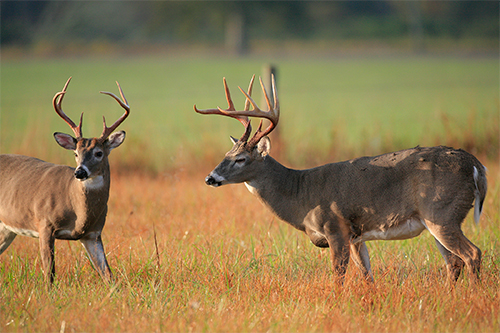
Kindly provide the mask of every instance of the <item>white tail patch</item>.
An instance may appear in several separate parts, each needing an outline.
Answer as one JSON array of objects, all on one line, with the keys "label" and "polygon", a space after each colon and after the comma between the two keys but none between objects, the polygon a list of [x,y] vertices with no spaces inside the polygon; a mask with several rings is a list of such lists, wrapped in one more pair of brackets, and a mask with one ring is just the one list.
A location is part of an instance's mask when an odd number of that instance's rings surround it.
[{"label": "white tail patch", "polygon": [[479,222],[480,217],[481,213],[481,205],[480,200],[481,202],[480,194],[477,183],[479,178],[479,173],[476,167],[474,165],[473,170],[473,176],[475,185],[474,196],[475,194],[474,214],[474,220],[477,225]]}]

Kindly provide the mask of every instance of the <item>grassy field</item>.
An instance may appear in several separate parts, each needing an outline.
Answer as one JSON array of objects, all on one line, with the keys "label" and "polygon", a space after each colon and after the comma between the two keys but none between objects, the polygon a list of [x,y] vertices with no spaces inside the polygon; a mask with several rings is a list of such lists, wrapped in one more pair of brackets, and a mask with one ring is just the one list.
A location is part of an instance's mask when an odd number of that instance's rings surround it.
[{"label": "grassy field", "polygon": [[[118,79],[131,106],[132,114],[120,128],[128,131],[125,143],[111,154],[112,181],[108,217],[102,237],[116,281],[111,287],[101,282],[78,242],[56,241],[56,283],[50,292],[45,289],[36,239],[19,236],[0,258],[0,331],[90,331],[323,332],[327,331],[396,332],[500,332],[500,238],[499,98],[498,59],[481,58],[269,59],[164,58],[151,56],[116,59],[1,60],[1,153],[19,153],[73,165],[72,154],[57,147],[51,133],[70,130],[54,112],[50,101],[69,76],[74,76],[62,108],[74,119],[85,110],[83,134],[87,136],[100,135],[102,114],[111,122],[123,112],[111,98],[97,94],[101,90],[117,92],[114,81]],[[244,104],[236,86],[246,86],[251,75],[259,72],[266,61],[277,65],[281,106],[280,139],[273,149],[284,164],[300,168],[365,154],[375,154],[416,145],[448,144],[474,152],[488,168],[489,189],[482,218],[477,226],[469,215],[463,226],[464,234],[483,251],[482,282],[471,286],[466,273],[453,288],[447,287],[444,263],[430,235],[426,232],[415,240],[368,243],[376,284],[367,284],[351,264],[343,288],[333,284],[329,251],[312,246],[307,237],[275,218],[241,185],[211,189],[202,180],[230,147],[228,135],[241,136],[242,126],[234,120],[198,115],[191,108],[196,103],[201,109],[225,105],[221,77],[226,76],[237,106]]]},{"label": "grassy field", "polygon": [[[222,77],[227,77],[236,105],[242,106],[245,100],[236,86],[247,86],[251,75],[260,73],[264,63],[274,63],[278,69],[278,85],[281,107],[280,132],[284,159],[297,167],[421,145],[447,144],[461,147],[496,158],[498,149],[499,64],[496,58],[454,58],[308,59],[270,59],[252,58],[240,60],[227,58],[165,58],[149,56],[140,58],[47,60],[43,61],[2,60],[1,103],[2,113],[1,152],[16,152],[37,155],[50,160],[71,163],[71,154],[62,154],[51,134],[55,131],[67,131],[66,125],[55,115],[51,103],[53,95],[61,90],[68,77],[73,76],[63,108],[70,117],[77,118],[81,111],[85,111],[84,135],[98,135],[101,131],[103,113],[109,119],[117,118],[122,112],[114,100],[97,93],[101,90],[117,92],[114,80],[119,81],[132,108],[131,115],[125,126],[130,144],[123,146],[114,163],[125,163],[130,167],[149,168],[156,172],[172,167],[177,168],[215,156],[219,159],[220,151],[230,148],[228,135],[239,136],[242,132],[241,125],[233,120],[199,115],[192,110],[195,103],[202,109],[225,105]],[[260,100],[258,88],[254,95]]]}]

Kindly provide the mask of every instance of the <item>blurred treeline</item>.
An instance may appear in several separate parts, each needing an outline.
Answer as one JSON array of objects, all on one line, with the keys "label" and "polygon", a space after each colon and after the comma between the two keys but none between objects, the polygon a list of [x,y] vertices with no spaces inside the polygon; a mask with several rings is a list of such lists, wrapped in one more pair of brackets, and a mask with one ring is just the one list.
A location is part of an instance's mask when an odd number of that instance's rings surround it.
[{"label": "blurred treeline", "polygon": [[264,40],[268,41],[381,40],[408,39],[416,51],[425,49],[425,39],[440,39],[457,40],[461,39],[499,41],[499,1],[493,1],[1,1],[1,45],[27,48],[39,45],[84,45],[88,43],[150,45],[214,45],[234,53],[252,52],[252,43]]}]

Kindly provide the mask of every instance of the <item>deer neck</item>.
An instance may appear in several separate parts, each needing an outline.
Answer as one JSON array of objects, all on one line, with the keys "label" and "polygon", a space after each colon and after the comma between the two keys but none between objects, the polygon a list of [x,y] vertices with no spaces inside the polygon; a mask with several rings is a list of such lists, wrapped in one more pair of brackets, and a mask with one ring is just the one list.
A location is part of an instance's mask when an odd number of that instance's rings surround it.
[{"label": "deer neck", "polygon": [[268,155],[264,158],[262,172],[258,172],[254,178],[244,183],[248,190],[257,197],[278,217],[300,230],[303,230],[302,223],[307,211],[304,207],[304,203],[305,193],[303,193],[303,189],[300,185],[302,181],[304,174],[303,170],[296,170],[287,168]]},{"label": "deer neck", "polygon": [[109,166],[106,162],[100,171],[91,177],[85,180],[79,180],[73,177],[73,184],[75,196],[74,197],[73,204],[78,211],[80,211],[80,215],[84,220],[89,219],[94,219],[101,215],[106,208],[109,195],[110,183]]},{"label": "deer neck", "polygon": [[94,196],[100,192],[109,192],[110,182],[110,171],[109,164],[106,159],[102,164],[99,169],[92,172],[89,178],[82,180],[74,179],[76,186],[82,188],[80,189],[90,196]]}]

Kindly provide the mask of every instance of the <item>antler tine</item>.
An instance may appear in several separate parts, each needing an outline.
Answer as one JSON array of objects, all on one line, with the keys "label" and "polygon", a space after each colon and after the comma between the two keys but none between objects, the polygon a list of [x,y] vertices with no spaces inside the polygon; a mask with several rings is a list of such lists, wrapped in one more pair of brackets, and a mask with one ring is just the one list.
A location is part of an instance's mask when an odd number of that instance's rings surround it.
[{"label": "antler tine", "polygon": [[[232,100],[229,88],[228,88],[226,79],[224,76],[223,81],[225,92],[226,99],[228,104],[228,109],[225,111],[234,111],[235,109],[234,104]],[[222,108],[218,107],[219,110]]]},{"label": "antler tine", "polygon": [[[194,104],[194,109],[197,113],[204,114],[215,114],[232,117],[238,120],[245,126],[247,125],[248,121],[248,117],[235,115],[232,113],[236,111],[231,96],[225,77],[224,76],[223,81],[226,98],[228,105],[228,109],[223,109],[219,107],[212,109],[198,109]],[[251,93],[253,82],[253,77],[249,87],[249,93]]]},{"label": "antler tine", "polygon": [[274,104],[274,109],[276,114],[277,112],[277,116],[279,119],[279,115],[280,109],[279,102],[277,92],[275,78],[274,74],[272,74],[272,85]]},{"label": "antler tine", "polygon": [[[279,103],[277,95],[276,85],[274,75],[272,77],[272,86],[274,101],[274,106],[272,105],[264,85],[261,78],[260,82],[269,110],[267,111],[262,111],[257,105],[251,96],[252,89],[255,75],[253,75],[248,89],[248,93],[244,91],[241,87],[238,87],[245,96],[246,98],[245,106],[244,110],[240,111],[235,110],[233,102],[232,102],[225,78],[223,80],[226,93],[226,97],[229,107],[225,110],[221,108],[200,110],[194,106],[195,111],[202,114],[216,114],[228,116],[238,119],[246,128],[245,133],[240,140],[243,141],[247,141],[251,131],[250,121],[248,117],[267,118],[271,123],[264,132],[261,130],[262,126],[262,119],[258,129],[247,146],[252,147],[258,143],[262,137],[267,135],[277,126],[279,119]],[[250,104],[253,106],[253,110],[249,110]]]},{"label": "antler tine", "polygon": [[[240,137],[239,141],[246,142],[248,139],[252,131],[251,122],[247,116],[243,117],[244,118],[246,122],[245,127],[245,131],[241,138]],[[254,81],[255,77],[255,73],[251,79],[249,84],[248,91],[248,95],[251,96]],[[247,98],[245,101],[244,111],[248,111],[250,106],[250,102]],[[239,86],[240,90],[242,89]]]},{"label": "antler tine", "polygon": [[111,126],[107,128],[105,118],[103,115],[103,131],[100,138],[102,140],[106,139],[128,116],[130,113],[130,108],[121,88],[120,83],[116,82],[122,99],[121,101],[115,94],[108,92],[100,91],[100,93],[108,95],[114,98],[120,105],[125,110],[124,114]]},{"label": "antler tine", "polygon": [[[251,96],[253,85],[253,84],[255,77],[255,73],[251,78],[248,90],[248,95]],[[249,99],[248,98],[245,100],[245,104],[244,111],[248,111],[251,103]],[[242,89],[239,86],[240,90]]]},{"label": "antler tine", "polygon": [[68,86],[72,78],[73,77],[69,77],[69,78],[64,86],[62,91],[55,94],[53,98],[53,105],[56,112],[70,127],[74,133],[77,139],[82,137],[82,128],[83,112],[81,113],[79,125],[78,126],[63,112],[62,107],[62,102]]},{"label": "antler tine", "polygon": [[[268,95],[267,90],[266,90],[261,77],[259,77],[259,79],[263,93],[264,96],[268,107],[268,111],[274,110],[273,109],[273,105],[272,105]],[[273,84],[273,86],[272,89],[274,86]]]},{"label": "antler tine", "polygon": [[277,96],[277,92],[275,80],[274,75],[272,75],[272,87],[274,100],[274,107],[269,99],[267,92],[261,78],[260,82],[269,110],[267,111],[262,111],[257,105],[253,99],[248,95],[240,88],[242,92],[247,98],[247,99],[252,105],[254,109],[250,111],[238,111],[238,115],[243,115],[251,117],[255,117],[264,118],[268,119],[271,123],[266,129],[265,131],[261,132],[262,124],[262,119],[258,129],[250,141],[249,146],[251,147],[257,144],[262,138],[270,133],[277,126],[279,119],[279,102]]},{"label": "antler tine", "polygon": [[[228,109],[223,109],[219,107],[215,109],[204,109],[200,110],[194,104],[194,109],[197,113],[204,114],[216,114],[220,115],[227,116],[234,118],[241,122],[245,127],[245,131],[243,135],[239,140],[243,141],[247,141],[252,129],[249,118],[247,116],[243,116],[236,114],[236,109],[235,109],[225,77],[224,76],[223,81],[226,98],[228,105]],[[254,74],[249,85],[248,91],[248,95],[251,95],[255,76]],[[249,103],[248,98],[245,103],[245,111],[248,111],[250,101]]]}]

